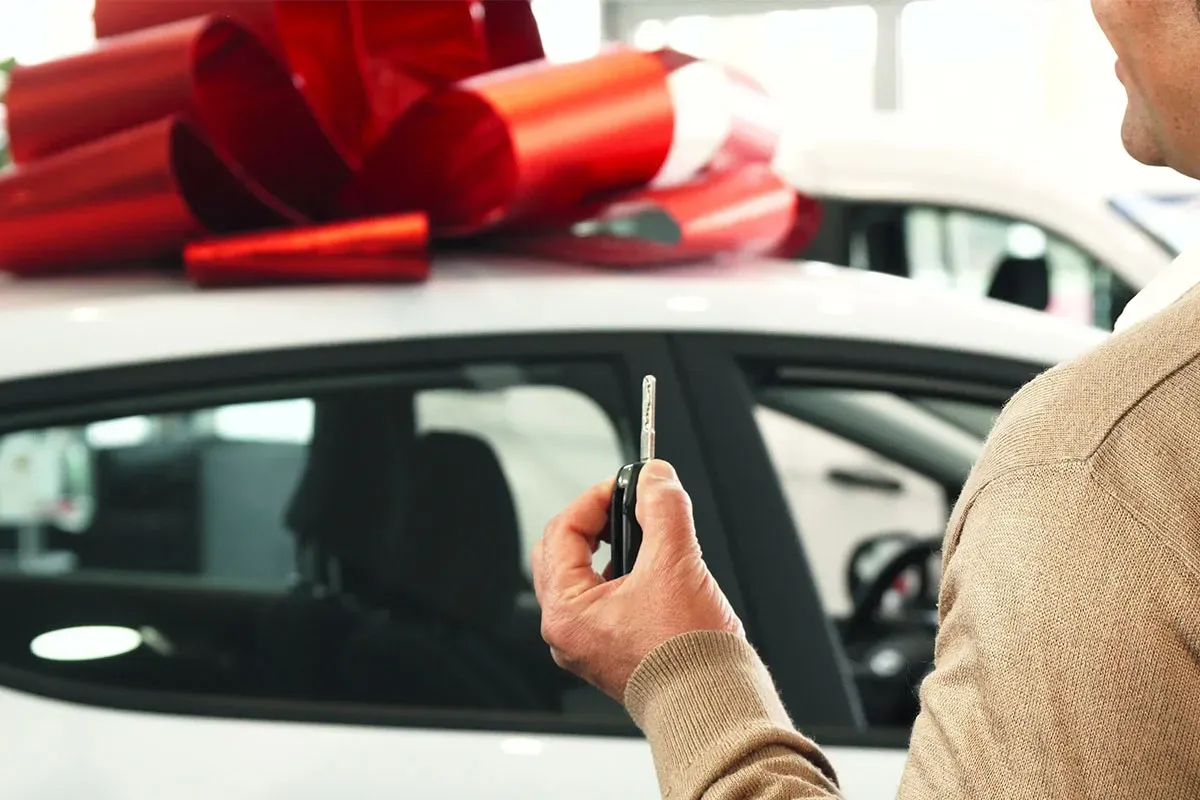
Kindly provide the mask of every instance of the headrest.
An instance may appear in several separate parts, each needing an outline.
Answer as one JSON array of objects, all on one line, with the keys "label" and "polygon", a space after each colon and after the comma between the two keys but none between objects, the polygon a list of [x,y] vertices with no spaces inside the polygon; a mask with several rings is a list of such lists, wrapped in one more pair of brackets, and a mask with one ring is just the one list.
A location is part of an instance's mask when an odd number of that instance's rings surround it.
[{"label": "headrest", "polygon": [[337,558],[347,584],[359,583],[378,560],[378,544],[399,535],[406,511],[415,426],[411,391],[366,391],[316,397],[314,427],[303,474],[286,515],[287,525],[301,544],[315,547],[325,556]]},{"label": "headrest", "polygon": [[496,454],[486,442],[469,434],[433,432],[421,436],[415,444],[410,500],[402,535],[390,542],[377,579],[395,599],[408,601],[437,618],[460,624],[494,624],[510,614],[524,579],[521,568],[522,550],[518,522],[508,483]]},{"label": "headrest", "polygon": [[871,222],[865,229],[865,236],[871,270],[900,277],[910,277],[910,268],[908,257],[907,240],[903,220],[888,218]]},{"label": "headrest", "polygon": [[1050,281],[1048,260],[1044,257],[1028,258],[1006,257],[997,267],[988,294],[988,297],[1042,311],[1048,309],[1050,297]]}]

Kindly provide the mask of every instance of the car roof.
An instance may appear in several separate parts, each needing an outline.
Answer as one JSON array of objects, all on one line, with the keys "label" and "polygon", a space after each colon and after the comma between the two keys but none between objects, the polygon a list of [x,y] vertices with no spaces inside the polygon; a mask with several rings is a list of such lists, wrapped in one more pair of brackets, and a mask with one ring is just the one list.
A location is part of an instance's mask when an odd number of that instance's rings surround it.
[{"label": "car roof", "polygon": [[177,275],[131,271],[70,278],[0,279],[0,381],[120,365],[267,350],[379,341],[517,333],[640,331],[736,332],[891,342],[980,353],[1047,364],[1069,358],[1103,338],[1105,332],[999,302],[977,300],[891,276],[817,263],[753,258],[643,270],[612,270],[491,255],[438,257],[427,282],[401,285],[338,285],[197,289]]},{"label": "car roof", "polygon": [[901,113],[882,113],[818,122],[790,129],[777,155],[775,167],[796,189],[823,199],[838,198],[856,202],[928,205],[967,209],[1032,223],[1074,244],[1113,270],[1134,289],[1141,288],[1170,262],[1173,254],[1110,205],[1114,197],[1124,195],[1200,195],[1200,182],[1169,169],[1142,165],[1125,153],[1115,132],[1110,137],[1066,127],[976,125],[966,121],[931,120]]},{"label": "car roof", "polygon": [[1114,195],[1129,192],[1200,192],[1200,183],[1165,167],[1150,167],[1137,162],[1125,152],[1115,131],[1109,136],[1068,126],[1000,125],[933,119],[901,113],[875,113],[812,124],[790,129],[777,162],[796,184],[807,183],[818,191],[855,196],[865,193],[911,197],[983,190],[995,193],[997,186],[1030,182],[1053,195],[1104,203]]}]

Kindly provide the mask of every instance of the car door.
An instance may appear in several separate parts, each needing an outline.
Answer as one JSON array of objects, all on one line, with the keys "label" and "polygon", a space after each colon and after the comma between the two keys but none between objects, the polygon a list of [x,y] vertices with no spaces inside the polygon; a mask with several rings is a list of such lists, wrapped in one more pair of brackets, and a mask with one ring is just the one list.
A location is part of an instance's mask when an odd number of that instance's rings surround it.
[{"label": "car door", "polygon": [[[739,612],[749,620],[714,490],[665,338],[648,335],[492,336],[488,337],[306,349],[136,366],[28,380],[0,387],[0,444],[14,442],[12,465],[58,463],[43,456],[66,435],[86,446],[86,465],[74,458],[70,480],[36,486],[0,481],[0,494],[22,492],[30,501],[0,522],[0,712],[12,732],[0,757],[0,790],[7,797],[63,798],[191,798],[595,798],[659,796],[649,749],[620,706],[556,668],[541,640],[527,557],[549,518],[587,487],[635,456],[641,376],[658,376],[660,452],[672,459],[691,491],[705,556]],[[52,508],[63,485],[90,502],[88,517],[66,526]]]},{"label": "car door", "polygon": [[[949,512],[1001,407],[1018,387],[1049,365],[989,358],[973,354],[879,343],[777,336],[687,334],[672,338],[722,512],[743,594],[764,639],[762,648],[795,722],[827,750],[849,797],[894,797],[899,786],[911,724],[917,712],[916,690],[931,665],[936,623],[937,554]],[[830,725],[807,714],[814,700],[813,677],[835,670],[852,698],[856,714],[850,724]],[[878,606],[867,616],[856,612],[867,584],[888,576],[884,565],[910,548],[930,556],[883,582]]]}]

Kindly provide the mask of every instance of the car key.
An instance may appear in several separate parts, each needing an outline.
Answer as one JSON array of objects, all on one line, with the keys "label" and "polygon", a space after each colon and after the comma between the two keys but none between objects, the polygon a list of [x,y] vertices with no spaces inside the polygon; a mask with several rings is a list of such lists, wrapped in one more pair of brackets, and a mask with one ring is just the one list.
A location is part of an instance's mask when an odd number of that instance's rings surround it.
[{"label": "car key", "polygon": [[642,529],[636,518],[637,485],[640,472],[645,463],[655,457],[656,377],[648,375],[643,379],[641,407],[640,446],[639,460],[622,467],[615,478],[609,512],[608,524],[612,556],[612,579],[631,573],[642,543]]}]

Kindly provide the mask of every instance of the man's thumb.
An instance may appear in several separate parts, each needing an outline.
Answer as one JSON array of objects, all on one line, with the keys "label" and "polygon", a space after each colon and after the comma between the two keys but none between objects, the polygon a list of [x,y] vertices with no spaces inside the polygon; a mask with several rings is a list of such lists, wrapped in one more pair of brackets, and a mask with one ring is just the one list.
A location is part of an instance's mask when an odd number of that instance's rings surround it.
[{"label": "man's thumb", "polygon": [[638,477],[636,516],[643,530],[643,547],[652,550],[681,546],[688,547],[695,546],[695,531],[690,497],[682,485],[673,467],[666,461],[655,459],[646,463]]}]

